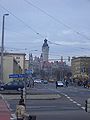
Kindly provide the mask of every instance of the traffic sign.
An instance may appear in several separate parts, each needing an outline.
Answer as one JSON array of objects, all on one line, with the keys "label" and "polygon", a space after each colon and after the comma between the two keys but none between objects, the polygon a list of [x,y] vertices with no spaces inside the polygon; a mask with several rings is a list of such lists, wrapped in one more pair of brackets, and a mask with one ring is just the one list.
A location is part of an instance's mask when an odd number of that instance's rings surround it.
[{"label": "traffic sign", "polygon": [[26,71],[27,74],[32,74],[33,72],[33,70],[29,69],[27,70]]},{"label": "traffic sign", "polygon": [[25,78],[26,76],[26,74],[9,74],[9,78]]}]

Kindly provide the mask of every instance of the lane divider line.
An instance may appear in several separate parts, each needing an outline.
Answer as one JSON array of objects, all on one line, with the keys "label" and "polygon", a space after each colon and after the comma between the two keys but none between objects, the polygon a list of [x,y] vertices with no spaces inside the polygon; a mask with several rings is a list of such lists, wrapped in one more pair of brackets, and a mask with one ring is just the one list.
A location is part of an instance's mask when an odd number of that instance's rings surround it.
[{"label": "lane divider line", "polygon": [[82,109],[85,110],[85,107],[84,107],[80,104],[75,101],[67,95],[63,93],[61,94],[63,95],[72,102],[78,106]]},{"label": "lane divider line", "polygon": [[70,99],[68,99],[72,102],[74,100]]},{"label": "lane divider line", "polygon": [[72,102],[76,104],[78,102],[74,101]]},{"label": "lane divider line", "polygon": [[81,106],[82,105],[78,103],[77,106]]}]

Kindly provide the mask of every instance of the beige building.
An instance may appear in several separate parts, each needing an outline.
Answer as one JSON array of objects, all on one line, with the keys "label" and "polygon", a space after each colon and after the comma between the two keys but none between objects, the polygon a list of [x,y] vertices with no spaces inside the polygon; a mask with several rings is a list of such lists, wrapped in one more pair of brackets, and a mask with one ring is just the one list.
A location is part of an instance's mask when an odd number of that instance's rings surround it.
[{"label": "beige building", "polygon": [[29,67],[29,60],[25,60],[25,69],[27,69],[28,71]]},{"label": "beige building", "polygon": [[15,58],[17,62],[20,66],[24,74],[25,66],[25,55],[27,54],[23,53],[5,53],[4,56],[8,56],[7,55],[11,56]]},{"label": "beige building", "polygon": [[71,61],[71,65],[72,73],[73,77],[84,76],[90,76],[90,57],[73,57]]},{"label": "beige building", "polygon": [[[9,78],[9,75],[12,74],[17,74],[18,72],[18,74],[22,73],[22,68],[21,67],[17,62],[14,57],[10,55],[7,55],[3,57],[3,82],[5,82],[5,83],[14,79],[17,79],[15,78]],[[1,58],[0,56],[0,60],[1,62]]]}]

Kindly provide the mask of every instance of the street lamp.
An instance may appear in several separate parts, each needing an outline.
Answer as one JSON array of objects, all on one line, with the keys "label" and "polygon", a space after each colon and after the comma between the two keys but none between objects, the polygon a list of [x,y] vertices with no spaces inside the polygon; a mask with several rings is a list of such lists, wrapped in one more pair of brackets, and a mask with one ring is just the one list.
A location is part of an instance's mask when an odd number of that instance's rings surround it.
[{"label": "street lamp", "polygon": [[5,16],[8,16],[10,14],[3,14],[3,18],[2,29],[2,36],[1,49],[1,79],[3,83],[3,58],[4,46],[4,28],[5,20]]}]

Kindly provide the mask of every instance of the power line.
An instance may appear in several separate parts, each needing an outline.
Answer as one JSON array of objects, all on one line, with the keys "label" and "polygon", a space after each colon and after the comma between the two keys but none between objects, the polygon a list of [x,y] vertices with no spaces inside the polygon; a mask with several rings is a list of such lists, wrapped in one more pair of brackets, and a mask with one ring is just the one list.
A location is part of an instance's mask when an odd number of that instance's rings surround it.
[{"label": "power line", "polygon": [[4,7],[0,4],[1,7],[6,11],[13,16],[19,21],[24,24],[24,25],[30,29],[35,33],[40,36],[43,37],[41,34],[34,29],[29,25],[26,23],[21,19],[14,14],[10,11]]},{"label": "power line", "polygon": [[57,43],[49,41],[51,40],[46,40],[51,44],[58,45],[62,46],[64,45]]},{"label": "power line", "polygon": [[[1,7],[6,11],[13,16],[18,20],[23,23],[23,24],[29,28],[35,33],[43,38],[45,37],[43,36],[38,32],[30,26],[23,21],[23,20],[19,18],[14,14],[4,7],[0,4]],[[60,45],[62,44],[59,44],[52,42],[49,40],[47,41],[51,44]]]},{"label": "power line", "polygon": [[[8,10],[0,4],[1,7],[6,11],[16,18],[17,20],[21,22],[35,33],[40,36],[44,38],[44,36],[42,35],[30,26],[23,21],[23,20],[19,18],[14,14]],[[23,0],[34,7],[38,9],[42,12],[50,17],[56,21],[58,21],[58,22],[63,24],[63,25],[69,29],[71,29],[71,28],[57,19],[46,12],[40,8],[34,5],[30,2],[26,0]],[[62,44],[56,43],[49,40],[47,41],[51,44],[58,45],[62,46]],[[83,35],[80,33],[76,31],[76,33],[83,36],[84,37],[85,37],[87,36]],[[86,38],[86,40],[87,39],[89,38]],[[89,40],[90,40],[90,39],[89,39]]]},{"label": "power line", "polygon": [[49,13],[38,7],[29,1],[28,0],[24,0],[26,3],[32,6],[40,11],[51,18],[55,21],[59,23],[60,24],[61,24],[67,28],[72,30],[72,31],[78,35],[83,37],[84,38],[88,40],[90,40],[90,38],[89,38],[85,35],[80,32],[77,31],[73,29],[68,25],[64,23],[60,20],[49,14]]}]

